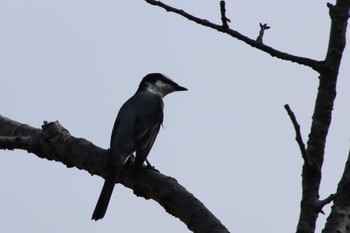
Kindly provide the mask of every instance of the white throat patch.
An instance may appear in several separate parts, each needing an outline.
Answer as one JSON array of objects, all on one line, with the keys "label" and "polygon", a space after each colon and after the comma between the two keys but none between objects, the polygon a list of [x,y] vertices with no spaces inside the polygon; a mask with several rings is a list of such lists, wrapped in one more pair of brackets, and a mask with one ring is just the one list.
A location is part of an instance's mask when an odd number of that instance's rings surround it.
[{"label": "white throat patch", "polygon": [[159,80],[154,84],[148,84],[148,88],[147,86],[148,91],[149,91],[155,94],[159,95],[163,97],[168,94],[176,90],[174,88],[172,85],[163,82]]}]

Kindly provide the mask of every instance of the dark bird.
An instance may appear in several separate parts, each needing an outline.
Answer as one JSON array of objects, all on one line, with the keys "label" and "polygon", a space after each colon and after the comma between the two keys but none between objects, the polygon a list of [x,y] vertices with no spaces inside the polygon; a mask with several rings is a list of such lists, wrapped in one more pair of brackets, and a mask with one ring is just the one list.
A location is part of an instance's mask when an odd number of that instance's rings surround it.
[{"label": "dark bird", "polygon": [[98,220],[103,218],[106,212],[116,181],[120,173],[122,167],[127,161],[129,156],[136,151],[135,166],[141,168],[145,161],[149,164],[146,160],[156,138],[163,121],[163,97],[172,92],[179,91],[184,91],[188,89],[179,85],[170,79],[159,73],[152,73],[145,76],[140,83],[136,93],[130,99],[126,101],[120,109],[113,127],[111,136],[109,160],[106,166],[107,172],[102,190],[92,216],[92,220]]}]

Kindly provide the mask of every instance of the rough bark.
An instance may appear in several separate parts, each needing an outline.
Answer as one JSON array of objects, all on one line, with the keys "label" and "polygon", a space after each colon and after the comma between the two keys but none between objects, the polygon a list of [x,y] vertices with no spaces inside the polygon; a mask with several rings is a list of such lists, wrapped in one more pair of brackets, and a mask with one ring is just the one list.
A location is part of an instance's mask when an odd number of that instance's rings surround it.
[{"label": "rough bark", "polygon": [[301,209],[297,229],[297,233],[314,233],[316,222],[318,215],[322,209],[321,201],[319,199],[319,191],[322,175],[321,170],[324,158],[324,153],[328,131],[331,123],[333,107],[336,96],[336,87],[339,69],[346,42],[346,38],[347,20],[349,16],[350,1],[346,0],[338,0],[335,6],[328,4],[331,21],[331,26],[328,49],[320,74],[318,91],[313,115],[311,128],[307,145],[306,153],[310,163],[304,163],[302,174],[302,192]]},{"label": "rough bark", "polygon": [[327,220],[323,233],[346,233],[350,232],[350,151],[349,154],[345,169],[341,180],[338,185],[338,188],[336,198],[330,214]]},{"label": "rough bark", "polygon": [[[92,175],[106,176],[105,165],[108,159],[108,151],[98,147],[85,139],[72,137],[68,131],[57,122],[49,123],[45,122],[41,130],[9,119],[0,115],[0,149],[23,149],[40,157],[63,163],[68,167],[75,167],[88,172]],[[213,232],[225,233],[229,232],[221,223],[204,205],[173,178],[166,176],[155,170],[151,169],[133,169],[134,160],[131,159],[119,177],[118,182],[133,190],[136,195],[148,199],[152,199],[159,203],[167,212],[183,221],[191,231],[201,233],[209,233]]]}]

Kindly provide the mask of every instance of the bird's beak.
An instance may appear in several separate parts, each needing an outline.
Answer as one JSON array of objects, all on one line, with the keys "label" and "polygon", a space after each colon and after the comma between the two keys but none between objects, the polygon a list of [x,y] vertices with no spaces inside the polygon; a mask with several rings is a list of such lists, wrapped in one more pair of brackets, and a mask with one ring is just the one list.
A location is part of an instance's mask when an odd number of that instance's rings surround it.
[{"label": "bird's beak", "polygon": [[187,91],[188,89],[179,85],[176,87],[176,91]]}]

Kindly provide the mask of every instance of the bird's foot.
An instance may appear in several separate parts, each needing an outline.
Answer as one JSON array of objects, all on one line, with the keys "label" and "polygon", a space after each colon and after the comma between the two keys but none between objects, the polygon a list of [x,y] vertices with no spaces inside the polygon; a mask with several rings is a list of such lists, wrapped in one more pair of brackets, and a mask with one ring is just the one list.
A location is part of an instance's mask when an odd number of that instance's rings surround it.
[{"label": "bird's foot", "polygon": [[151,169],[156,171],[159,172],[159,170],[157,170],[154,166],[153,167],[147,159],[146,160],[146,167],[144,168],[149,169]]}]

